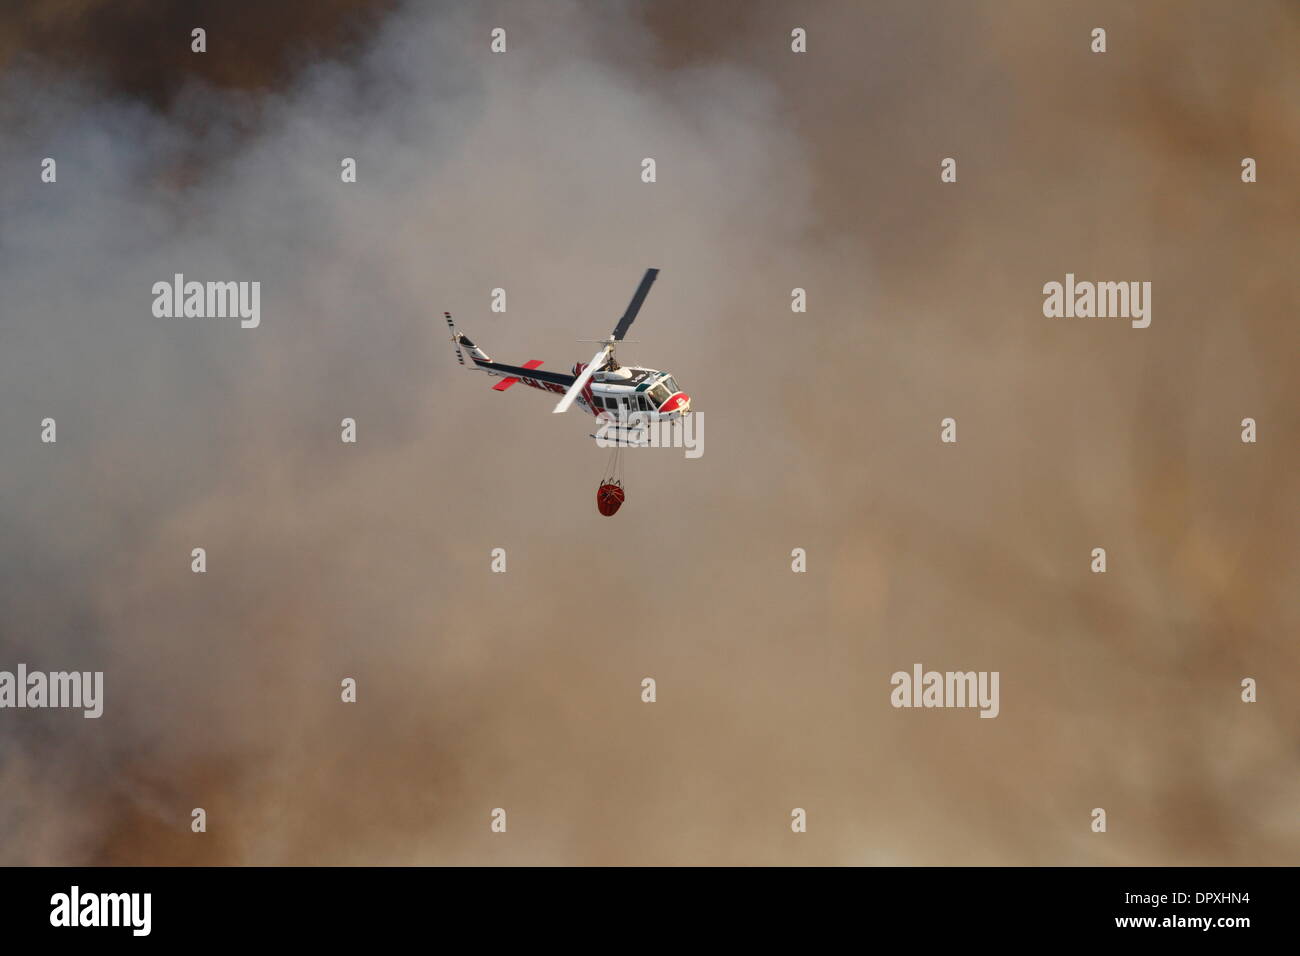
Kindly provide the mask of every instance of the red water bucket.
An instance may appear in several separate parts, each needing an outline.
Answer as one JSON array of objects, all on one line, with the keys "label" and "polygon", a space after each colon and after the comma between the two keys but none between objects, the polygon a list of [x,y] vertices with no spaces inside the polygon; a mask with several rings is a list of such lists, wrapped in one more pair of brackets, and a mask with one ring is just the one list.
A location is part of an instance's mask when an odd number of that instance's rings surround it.
[{"label": "red water bucket", "polygon": [[618,483],[604,483],[598,487],[596,499],[599,512],[605,516],[612,516],[618,511],[625,499],[624,489]]}]

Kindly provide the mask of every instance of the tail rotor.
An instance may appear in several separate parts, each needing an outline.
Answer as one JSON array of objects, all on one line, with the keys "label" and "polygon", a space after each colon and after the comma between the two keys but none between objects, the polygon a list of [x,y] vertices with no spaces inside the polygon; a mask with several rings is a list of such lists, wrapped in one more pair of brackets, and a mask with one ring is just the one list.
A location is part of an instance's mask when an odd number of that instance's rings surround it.
[{"label": "tail rotor", "polygon": [[450,331],[452,340],[456,353],[458,361],[461,366],[465,366],[463,355],[460,345],[458,334],[456,330],[450,312],[443,312]]}]

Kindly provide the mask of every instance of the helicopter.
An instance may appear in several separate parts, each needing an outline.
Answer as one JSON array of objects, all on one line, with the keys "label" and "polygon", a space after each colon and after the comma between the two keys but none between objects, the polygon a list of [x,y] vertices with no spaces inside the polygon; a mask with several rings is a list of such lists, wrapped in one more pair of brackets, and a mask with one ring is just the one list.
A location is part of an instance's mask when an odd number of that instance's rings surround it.
[{"label": "helicopter", "polygon": [[529,387],[562,395],[552,411],[557,415],[566,412],[574,403],[603,423],[617,423],[628,434],[636,433],[624,423],[635,421],[648,425],[660,421],[676,421],[691,412],[691,398],[668,372],[637,366],[622,366],[617,360],[614,347],[621,343],[640,310],[659,272],[657,268],[648,268],[626,310],[608,337],[597,341],[602,347],[588,363],[574,363],[571,374],[541,370],[542,360],[532,359],[519,366],[495,362],[486,352],[458,330],[449,312],[444,312],[459,363],[468,368],[464,357],[467,352],[475,368],[503,380],[493,386],[493,390],[504,392],[520,381]]}]

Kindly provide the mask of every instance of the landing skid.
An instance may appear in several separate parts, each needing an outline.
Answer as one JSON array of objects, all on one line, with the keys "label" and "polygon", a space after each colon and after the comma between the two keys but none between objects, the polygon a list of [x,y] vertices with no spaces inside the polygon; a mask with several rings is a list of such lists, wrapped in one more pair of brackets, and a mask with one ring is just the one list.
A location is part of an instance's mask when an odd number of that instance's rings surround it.
[{"label": "landing skid", "polygon": [[606,447],[613,445],[617,446],[640,447],[648,444],[648,430],[644,427],[632,429],[624,429],[618,426],[608,426],[601,435],[590,434],[589,437],[600,442],[604,441]]}]

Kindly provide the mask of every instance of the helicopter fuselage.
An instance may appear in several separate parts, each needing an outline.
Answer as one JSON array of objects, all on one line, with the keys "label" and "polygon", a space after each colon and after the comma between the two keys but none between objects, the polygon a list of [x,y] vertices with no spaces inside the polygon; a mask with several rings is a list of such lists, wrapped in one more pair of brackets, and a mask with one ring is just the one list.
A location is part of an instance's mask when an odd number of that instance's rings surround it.
[{"label": "helicopter fuselage", "polygon": [[[690,410],[691,400],[689,395],[680,388],[668,372],[638,367],[621,367],[612,371],[597,372],[581,396],[584,405],[590,413],[599,417],[627,418],[636,413],[659,418],[679,418]],[[580,375],[584,366],[580,364],[574,366],[574,375]]]}]

